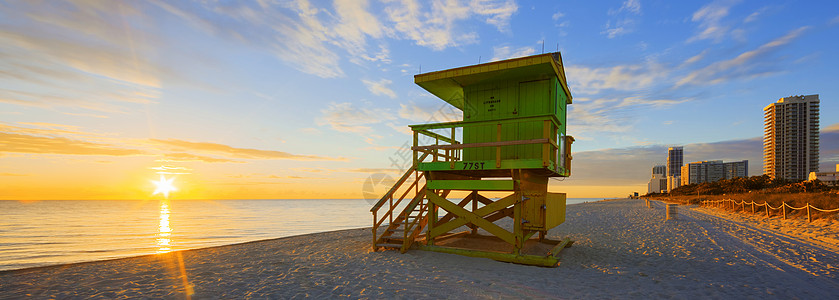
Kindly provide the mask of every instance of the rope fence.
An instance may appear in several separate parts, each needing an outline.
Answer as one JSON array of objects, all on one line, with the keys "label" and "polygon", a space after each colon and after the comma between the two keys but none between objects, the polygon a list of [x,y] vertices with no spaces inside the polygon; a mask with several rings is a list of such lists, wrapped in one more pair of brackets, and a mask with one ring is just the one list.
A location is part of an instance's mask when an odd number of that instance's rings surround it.
[{"label": "rope fence", "polygon": [[813,206],[808,203],[805,206],[796,208],[791,206],[784,202],[779,206],[777,208],[773,207],[766,202],[759,204],[753,201],[747,202],[744,200],[739,202],[732,199],[724,199],[722,200],[705,200],[701,202],[703,206],[711,207],[737,209],[739,207],[744,211],[746,211],[746,205],[750,206],[752,213],[756,213],[756,207],[765,207],[766,217],[770,218],[770,209],[773,211],[778,210],[782,210],[783,219],[787,220],[787,208],[794,210],[807,210],[807,214],[808,222],[812,222],[811,208],[812,209],[822,212],[829,213],[839,212],[839,208],[835,209],[824,209]]}]

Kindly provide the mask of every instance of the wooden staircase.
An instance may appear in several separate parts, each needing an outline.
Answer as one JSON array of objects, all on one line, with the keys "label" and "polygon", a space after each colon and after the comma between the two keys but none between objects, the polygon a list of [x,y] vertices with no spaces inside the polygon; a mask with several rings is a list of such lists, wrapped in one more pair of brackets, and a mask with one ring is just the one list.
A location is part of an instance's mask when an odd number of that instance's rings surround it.
[{"label": "wooden staircase", "polygon": [[[382,249],[398,249],[404,254],[415,242],[424,239],[424,233],[428,220],[428,202],[425,196],[426,182],[423,172],[417,172],[415,167],[411,167],[371,209],[373,216],[373,252]],[[444,197],[450,192],[444,190],[437,193]],[[425,153],[418,161],[424,160],[430,153]],[[383,214],[379,215],[379,210],[384,210]]]}]

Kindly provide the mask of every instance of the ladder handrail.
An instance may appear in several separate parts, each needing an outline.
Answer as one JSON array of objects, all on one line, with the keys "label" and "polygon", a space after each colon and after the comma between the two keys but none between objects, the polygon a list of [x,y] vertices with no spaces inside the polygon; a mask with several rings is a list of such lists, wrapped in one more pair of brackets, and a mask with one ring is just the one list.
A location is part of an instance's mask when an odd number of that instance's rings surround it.
[{"label": "ladder handrail", "polygon": [[384,221],[385,220],[389,217],[393,215],[393,209],[398,206],[401,202],[414,186],[418,184],[420,179],[424,178],[424,173],[421,173],[417,178],[406,190],[403,194],[396,202],[391,204],[391,209],[389,209],[387,213],[383,215],[382,216],[375,224],[374,222],[374,227],[378,228]]},{"label": "ladder handrail", "polygon": [[[372,212],[376,212],[387,200],[393,196],[393,195],[398,189],[416,169],[416,165],[412,165],[394,185],[370,210]],[[429,154],[427,151],[418,161],[423,161]]]}]

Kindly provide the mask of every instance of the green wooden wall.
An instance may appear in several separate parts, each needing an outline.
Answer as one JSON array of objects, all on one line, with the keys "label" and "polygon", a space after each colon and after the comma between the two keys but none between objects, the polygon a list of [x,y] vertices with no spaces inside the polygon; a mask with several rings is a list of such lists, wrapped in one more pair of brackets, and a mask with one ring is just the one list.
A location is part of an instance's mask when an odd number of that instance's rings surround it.
[{"label": "green wooden wall", "polygon": [[[482,121],[507,119],[546,115],[555,115],[561,124],[558,132],[565,135],[566,105],[568,99],[555,76],[548,78],[517,81],[513,80],[499,81],[468,86],[464,88],[464,100],[463,121]],[[501,141],[536,139],[543,137],[543,121],[531,121],[514,124],[502,124]],[[492,142],[497,140],[497,125],[470,126],[464,127],[463,135],[464,143]],[[518,145],[502,147],[501,155],[502,159],[542,159],[542,145]],[[496,151],[494,147],[485,148],[468,148],[463,150],[463,157],[464,161],[477,160],[494,160]]]}]

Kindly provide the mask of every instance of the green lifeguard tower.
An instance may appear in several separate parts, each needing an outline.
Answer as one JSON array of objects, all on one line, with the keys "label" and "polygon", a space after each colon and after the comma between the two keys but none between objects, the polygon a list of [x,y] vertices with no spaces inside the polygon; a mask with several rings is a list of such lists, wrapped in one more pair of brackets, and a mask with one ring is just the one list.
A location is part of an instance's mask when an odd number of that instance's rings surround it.
[{"label": "green lifeguard tower", "polygon": [[[558,264],[557,253],[572,243],[569,239],[561,241],[545,239],[546,232],[565,221],[565,194],[547,192],[549,177],[570,177],[571,145],[574,139],[566,134],[567,106],[571,101],[561,57],[557,52],[414,75],[415,83],[461,111],[463,121],[413,125],[412,166],[373,207],[373,249],[400,249],[403,253],[411,248],[489,258],[507,262],[554,267]],[[511,232],[495,222],[507,218],[512,219]],[[507,194],[501,198],[488,195]],[[447,199],[451,196],[461,195],[453,200]],[[454,233],[459,227],[467,230]]]}]

